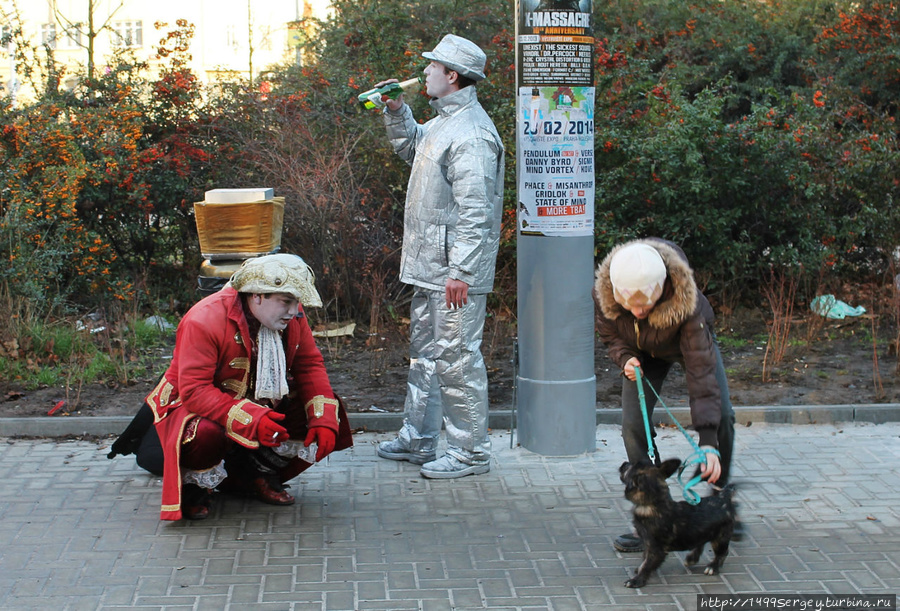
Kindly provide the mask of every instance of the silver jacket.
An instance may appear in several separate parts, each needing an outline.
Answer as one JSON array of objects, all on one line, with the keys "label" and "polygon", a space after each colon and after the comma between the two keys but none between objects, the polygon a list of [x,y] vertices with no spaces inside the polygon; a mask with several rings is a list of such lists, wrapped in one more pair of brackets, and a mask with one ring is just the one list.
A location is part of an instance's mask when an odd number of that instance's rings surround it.
[{"label": "silver jacket", "polygon": [[492,289],[501,228],[504,167],[504,148],[495,126],[477,100],[475,86],[470,86],[430,102],[439,115],[422,125],[417,123],[408,104],[395,113],[387,109],[382,114],[393,149],[412,167],[406,198],[400,276],[401,282],[432,290],[444,290],[447,279],[458,279],[468,284],[470,294],[489,293]]}]

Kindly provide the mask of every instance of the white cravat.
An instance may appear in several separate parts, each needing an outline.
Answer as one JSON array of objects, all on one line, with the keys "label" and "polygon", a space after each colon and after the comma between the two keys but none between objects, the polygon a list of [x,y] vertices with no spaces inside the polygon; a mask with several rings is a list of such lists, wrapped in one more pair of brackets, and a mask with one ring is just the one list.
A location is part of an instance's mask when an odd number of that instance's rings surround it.
[{"label": "white cravat", "polygon": [[289,390],[286,377],[286,359],[280,333],[261,325],[257,338],[258,346],[255,399],[280,399],[288,394]]}]

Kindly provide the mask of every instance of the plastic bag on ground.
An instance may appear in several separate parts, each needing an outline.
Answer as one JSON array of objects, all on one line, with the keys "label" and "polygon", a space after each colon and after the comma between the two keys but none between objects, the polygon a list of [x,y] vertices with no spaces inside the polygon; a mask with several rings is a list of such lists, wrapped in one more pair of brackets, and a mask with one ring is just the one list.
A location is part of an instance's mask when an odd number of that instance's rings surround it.
[{"label": "plastic bag on ground", "polygon": [[817,314],[830,319],[841,320],[847,317],[854,317],[864,315],[866,310],[863,306],[853,307],[837,299],[832,295],[822,295],[814,298],[810,304],[810,309]]}]

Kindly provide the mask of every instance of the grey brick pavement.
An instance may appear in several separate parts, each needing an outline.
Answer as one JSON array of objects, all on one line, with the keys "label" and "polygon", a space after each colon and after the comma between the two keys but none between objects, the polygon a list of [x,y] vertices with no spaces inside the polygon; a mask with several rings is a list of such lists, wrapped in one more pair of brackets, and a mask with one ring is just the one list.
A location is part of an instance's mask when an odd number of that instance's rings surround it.
[{"label": "grey brick pavement", "polygon": [[[211,518],[203,522],[163,523],[158,520],[160,480],[138,469],[130,456],[106,460],[106,442],[0,439],[0,609],[110,609],[423,610],[494,610],[696,609],[696,594],[763,593],[893,594],[900,591],[900,474],[898,470],[900,423],[867,423],[792,425],[756,423],[739,429],[735,479],[748,536],[734,547],[719,577],[682,567],[680,554],[672,554],[646,588],[631,591],[621,585],[639,562],[639,556],[615,553],[610,540],[627,529],[629,504],[623,499],[616,469],[625,457],[616,425],[597,427],[598,452],[570,458],[548,458],[510,447],[507,433],[494,433],[495,456],[490,474],[453,481],[424,480],[413,465],[376,459],[373,446],[387,435],[358,434],[354,450],[340,453],[291,482],[299,503],[292,507],[273,507],[219,495]],[[688,455],[688,445],[676,430],[662,430],[662,457]]]}]

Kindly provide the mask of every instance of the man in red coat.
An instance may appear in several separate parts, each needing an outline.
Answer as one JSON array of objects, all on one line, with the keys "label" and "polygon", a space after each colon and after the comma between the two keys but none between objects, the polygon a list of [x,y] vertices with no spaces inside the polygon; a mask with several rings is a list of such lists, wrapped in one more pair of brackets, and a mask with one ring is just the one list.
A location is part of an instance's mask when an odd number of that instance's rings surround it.
[{"label": "man in red coat", "polygon": [[[189,310],[178,326],[172,362],[155,389],[147,397],[164,454],[161,519],[168,520],[207,518],[213,489],[253,497],[270,504],[289,505],[295,501],[282,484],[332,452],[352,446],[352,439],[346,413],[331,387],[320,351],[316,346],[302,306],[322,306],[310,268],[296,255],[276,254],[247,260],[222,290],[201,300]],[[307,454],[316,447],[314,458]]]}]

